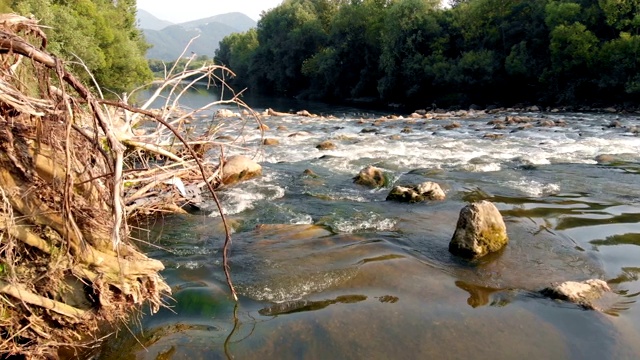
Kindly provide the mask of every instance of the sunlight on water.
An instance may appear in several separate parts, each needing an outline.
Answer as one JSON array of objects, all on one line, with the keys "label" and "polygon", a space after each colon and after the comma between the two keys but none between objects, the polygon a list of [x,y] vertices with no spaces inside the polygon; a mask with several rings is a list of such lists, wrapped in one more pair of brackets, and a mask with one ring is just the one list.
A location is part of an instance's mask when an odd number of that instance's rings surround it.
[{"label": "sunlight on water", "polygon": [[[234,124],[248,129],[241,143],[228,148],[227,154],[255,155],[263,167],[263,177],[218,191],[226,213],[236,222],[231,258],[232,277],[240,294],[238,334],[229,345],[237,358],[257,358],[264,353],[285,358],[298,358],[307,353],[319,358],[362,357],[439,358],[465,358],[479,354],[477,344],[499,344],[485,353],[497,358],[639,358],[640,351],[635,344],[640,333],[640,310],[636,303],[640,288],[640,227],[640,139],[625,130],[608,128],[612,114],[526,114],[532,126],[510,125],[498,129],[488,122],[516,114],[476,114],[474,118],[376,120],[384,114],[354,115],[355,109],[334,119],[293,116],[265,118],[265,137],[277,139],[281,145],[261,147],[258,152],[246,150],[261,145],[262,136],[252,123]],[[219,214],[209,205],[206,220],[193,216],[158,236],[169,251],[156,250],[171,275],[171,285],[198,282],[215,285],[219,290],[193,293],[194,309],[211,308],[222,312],[194,319],[182,314],[161,315],[159,323],[214,324],[224,335],[198,330],[172,330],[163,340],[151,339],[156,349],[176,343],[177,354],[202,358],[221,358],[224,340],[234,326],[231,309],[217,304],[230,304],[221,263]],[[473,262],[450,255],[448,248],[460,211],[468,202],[483,199],[494,201],[504,217],[511,243],[501,251]],[[613,289],[604,312],[586,311],[573,304],[547,299],[538,292],[552,282],[605,278]],[[409,204],[384,201],[392,185],[417,183],[434,180],[445,189],[447,200]],[[381,168],[390,180],[389,186],[373,189],[353,184],[353,177],[368,164]],[[638,124],[638,116],[615,116],[625,125]],[[328,139],[336,149],[320,150],[315,146]],[[561,121],[549,127],[535,125],[540,120]],[[455,121],[461,126],[444,128]],[[145,316],[143,324],[155,321]]]}]

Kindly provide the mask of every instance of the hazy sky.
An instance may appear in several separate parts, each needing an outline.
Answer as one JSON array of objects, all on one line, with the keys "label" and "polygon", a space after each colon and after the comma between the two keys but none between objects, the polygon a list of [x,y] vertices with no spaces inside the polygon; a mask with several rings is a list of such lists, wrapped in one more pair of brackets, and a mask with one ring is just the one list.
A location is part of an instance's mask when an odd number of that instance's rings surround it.
[{"label": "hazy sky", "polygon": [[283,0],[176,0],[137,0],[138,7],[144,9],[160,19],[177,23],[209,17],[215,15],[232,12],[242,12],[257,21],[261,12],[278,6]]}]

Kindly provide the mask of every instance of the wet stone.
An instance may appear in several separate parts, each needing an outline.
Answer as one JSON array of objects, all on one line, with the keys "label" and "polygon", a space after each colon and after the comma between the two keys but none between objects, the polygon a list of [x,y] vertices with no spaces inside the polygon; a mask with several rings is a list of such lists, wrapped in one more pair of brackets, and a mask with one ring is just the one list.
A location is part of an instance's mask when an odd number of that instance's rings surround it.
[{"label": "wet stone", "polygon": [[509,241],[506,231],[506,227],[502,216],[494,204],[485,200],[484,200],[465,206],[461,211],[454,234],[449,245],[449,251],[455,255],[466,258],[478,258],[486,255],[491,252],[496,252],[503,248]]}]

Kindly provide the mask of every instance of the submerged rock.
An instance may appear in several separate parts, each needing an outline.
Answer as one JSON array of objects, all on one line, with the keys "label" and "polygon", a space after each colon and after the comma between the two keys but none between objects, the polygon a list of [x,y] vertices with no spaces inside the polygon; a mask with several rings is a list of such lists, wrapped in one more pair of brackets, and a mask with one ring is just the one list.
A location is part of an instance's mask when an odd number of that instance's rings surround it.
[{"label": "submerged rock", "polygon": [[261,166],[251,159],[245,156],[239,155],[238,155],[227,158],[223,167],[222,176],[222,181],[224,185],[230,185],[256,177],[260,176],[262,174],[262,170]]},{"label": "submerged rock", "polygon": [[446,196],[439,184],[432,182],[425,182],[420,184],[406,187],[404,186],[395,186],[387,196],[386,200],[390,200],[402,202],[408,202],[412,203],[425,201],[428,200],[444,200]]},{"label": "submerged rock", "polygon": [[318,178],[319,176],[313,170],[309,169],[305,169],[303,172],[303,175],[306,176],[314,178]]},{"label": "submerged rock", "polygon": [[384,187],[388,183],[388,179],[382,169],[372,166],[367,166],[358,173],[358,175],[353,178],[354,183],[372,188]]},{"label": "submerged rock", "polygon": [[568,301],[576,304],[584,308],[594,310],[603,310],[595,301],[600,299],[607,293],[612,293],[611,289],[605,281],[598,279],[590,279],[582,282],[568,281],[546,288],[541,291],[542,294],[553,299]]},{"label": "submerged rock", "polygon": [[483,200],[478,202],[467,205],[461,211],[454,234],[449,245],[449,251],[455,255],[467,258],[478,258],[486,255],[491,252],[496,252],[503,248],[509,241],[506,231],[506,227],[503,219],[500,213],[493,203]]}]

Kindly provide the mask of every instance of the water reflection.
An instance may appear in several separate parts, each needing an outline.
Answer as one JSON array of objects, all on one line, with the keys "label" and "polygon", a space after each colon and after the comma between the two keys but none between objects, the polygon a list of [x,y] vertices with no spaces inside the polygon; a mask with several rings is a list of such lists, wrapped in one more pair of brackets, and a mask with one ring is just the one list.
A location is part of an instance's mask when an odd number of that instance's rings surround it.
[{"label": "water reflection", "polygon": [[468,292],[470,296],[467,300],[468,305],[474,308],[487,305],[496,306],[505,306],[510,302],[505,298],[497,300],[493,300],[493,294],[499,293],[505,291],[505,289],[480,286],[462,281],[459,280],[455,282],[456,286]]},{"label": "water reflection", "polygon": [[266,308],[260,309],[258,313],[264,316],[275,316],[299,312],[320,310],[335,304],[351,304],[367,300],[367,296],[361,295],[341,295],[334,299],[317,301],[305,300],[291,301],[272,305]]},{"label": "water reflection", "polygon": [[[591,244],[596,245],[608,246],[625,244],[634,245],[640,245],[640,233],[628,233],[624,234],[618,234],[606,237],[606,239],[602,240],[594,240],[590,241]],[[640,219],[639,219],[638,222],[640,222]]]}]

